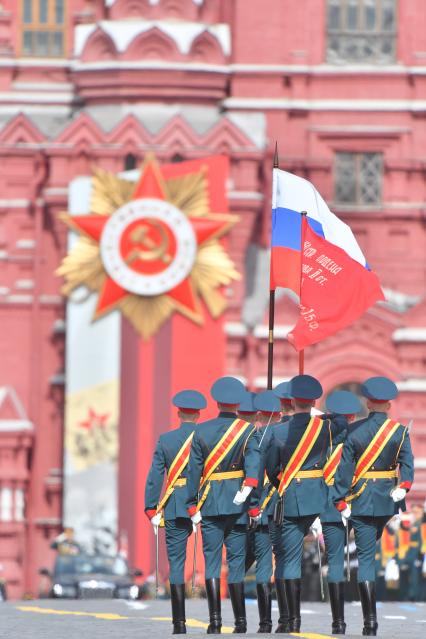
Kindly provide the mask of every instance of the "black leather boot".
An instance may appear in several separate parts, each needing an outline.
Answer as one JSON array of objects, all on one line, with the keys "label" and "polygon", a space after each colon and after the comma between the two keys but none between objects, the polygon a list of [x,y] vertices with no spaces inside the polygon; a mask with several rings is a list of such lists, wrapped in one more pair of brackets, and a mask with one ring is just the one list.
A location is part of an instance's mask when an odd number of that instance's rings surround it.
[{"label": "black leather boot", "polygon": [[246,633],[247,629],[246,611],[245,606],[244,585],[242,581],[238,583],[234,583],[228,584],[229,591],[235,620],[235,625],[233,633]]},{"label": "black leather boot", "polygon": [[270,633],[272,629],[271,608],[272,604],[271,589],[271,584],[269,583],[256,584],[259,616],[259,624],[258,633]]},{"label": "black leather boot", "polygon": [[186,634],[185,615],[185,584],[170,584],[173,630],[172,634]]},{"label": "black leather boot", "polygon": [[371,581],[367,581],[358,583],[359,592],[361,601],[364,623],[362,634],[366,636],[376,636],[378,627],[376,609],[376,593],[375,582]]},{"label": "black leather boot", "polygon": [[291,579],[287,580],[284,580],[285,586],[285,590],[289,613],[289,633],[296,633],[300,632],[301,621],[300,608],[301,584],[301,579]]},{"label": "black leather boot", "polygon": [[221,611],[220,582],[220,578],[214,578],[206,580],[206,590],[209,612],[209,625],[207,629],[207,634],[221,634],[221,628],[222,624]]},{"label": "black leather boot", "polygon": [[276,579],[275,583],[277,602],[279,610],[279,614],[278,625],[275,631],[277,633],[289,633],[289,616],[285,590],[285,581],[282,579]]},{"label": "black leather boot", "polygon": [[332,634],[345,634],[346,626],[344,619],[344,582],[339,582],[337,583],[328,583],[329,592],[332,617]]}]

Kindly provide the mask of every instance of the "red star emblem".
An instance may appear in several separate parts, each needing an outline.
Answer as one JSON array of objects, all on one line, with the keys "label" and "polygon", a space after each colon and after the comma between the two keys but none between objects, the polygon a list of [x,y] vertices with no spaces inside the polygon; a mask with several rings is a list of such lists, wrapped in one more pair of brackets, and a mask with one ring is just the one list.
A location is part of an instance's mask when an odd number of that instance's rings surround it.
[{"label": "red star emblem", "polygon": [[100,427],[104,429],[106,427],[106,423],[110,415],[109,413],[102,414],[98,414],[89,406],[88,412],[88,416],[86,420],[79,422],[79,426],[87,430],[88,432],[93,430],[96,427]]},{"label": "red star emblem", "polygon": [[[177,251],[175,238],[171,229],[165,223],[149,221],[142,226],[129,225],[120,238],[120,250],[123,260],[136,274],[149,275],[160,273],[174,260]],[[146,198],[167,201],[167,186],[160,169],[153,159],[149,159],[144,166],[139,180],[131,197],[131,201],[141,200]],[[183,314],[198,322],[202,321],[200,305],[190,274],[164,294],[173,301],[173,305]],[[186,217],[193,229],[198,250],[204,244],[225,234],[233,223],[211,215],[207,217]],[[110,311],[122,300],[133,293],[114,279],[112,274],[105,273],[105,279],[100,291],[95,316],[98,317]],[[83,233],[99,244],[106,225],[112,216],[95,214],[80,216],[74,216],[68,221],[77,231]],[[161,248],[163,239],[167,245],[167,251]]]}]

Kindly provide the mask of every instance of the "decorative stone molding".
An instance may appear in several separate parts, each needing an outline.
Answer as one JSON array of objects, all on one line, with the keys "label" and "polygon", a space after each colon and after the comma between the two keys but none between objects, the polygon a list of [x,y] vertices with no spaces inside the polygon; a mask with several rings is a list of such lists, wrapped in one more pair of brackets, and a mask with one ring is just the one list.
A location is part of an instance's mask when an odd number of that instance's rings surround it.
[{"label": "decorative stone molding", "polygon": [[221,24],[207,25],[199,22],[158,20],[139,20],[135,21],[123,20],[106,20],[91,24],[77,25],[75,29],[74,46],[74,56],[78,58],[87,56],[92,41],[91,37],[96,30],[105,33],[113,41],[115,48],[120,54],[124,53],[135,39],[145,33],[155,30],[163,34],[163,37],[169,38],[175,45],[180,54],[184,56],[188,55],[195,40],[203,33],[208,33],[217,43],[225,57],[229,56],[231,51],[231,38],[229,25]]},{"label": "decorative stone molding", "polygon": [[106,33],[100,29],[96,29],[90,36],[87,41],[81,56],[82,61],[86,62],[90,62],[115,59],[117,56],[117,51],[114,43],[111,37]]}]

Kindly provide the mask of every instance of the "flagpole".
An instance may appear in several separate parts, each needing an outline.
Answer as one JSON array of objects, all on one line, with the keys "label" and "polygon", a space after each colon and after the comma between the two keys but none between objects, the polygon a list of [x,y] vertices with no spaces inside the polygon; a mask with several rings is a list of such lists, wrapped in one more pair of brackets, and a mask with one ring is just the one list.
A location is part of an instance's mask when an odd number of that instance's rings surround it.
[{"label": "flagpole", "polygon": [[[304,241],[304,230],[306,222],[307,211],[302,211],[301,214],[301,272],[300,281],[299,300],[301,305],[302,286],[303,270]],[[304,374],[304,348],[299,353],[299,375]]]},{"label": "flagpole", "polygon": [[[272,389],[273,377],[273,367],[274,329],[275,294],[275,289],[270,291],[269,306],[269,319],[268,342],[268,360],[267,383],[267,389],[270,390]],[[278,144],[276,140],[275,146],[274,159],[273,164],[273,168],[279,168]]]}]

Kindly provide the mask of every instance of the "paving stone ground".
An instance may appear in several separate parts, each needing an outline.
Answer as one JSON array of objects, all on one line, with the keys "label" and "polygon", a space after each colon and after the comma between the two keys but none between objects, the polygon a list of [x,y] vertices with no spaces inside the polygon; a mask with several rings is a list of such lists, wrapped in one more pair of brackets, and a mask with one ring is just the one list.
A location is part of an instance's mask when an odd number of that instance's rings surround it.
[{"label": "paving stone ground", "polygon": [[[0,639],[139,639],[147,637],[154,639],[171,636],[170,604],[168,600],[132,602],[116,601],[76,601],[43,600],[37,601],[8,602],[0,604]],[[421,639],[426,638],[426,604],[394,603],[378,604],[379,636],[392,638]],[[309,639],[320,639],[331,635],[331,618],[328,604],[307,602],[302,604],[302,626],[301,635]],[[205,625],[207,621],[207,601],[194,599],[187,601],[188,634],[194,638],[205,636]],[[346,605],[347,637],[361,636],[361,610],[359,602]],[[249,631],[245,637],[254,637],[257,629],[257,608],[255,600],[247,600],[247,610]],[[223,604],[224,632],[229,633],[232,629],[232,612],[230,603],[227,599]],[[275,624],[278,614],[274,604],[273,619]]]}]

